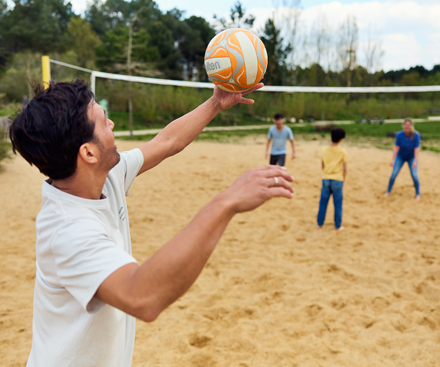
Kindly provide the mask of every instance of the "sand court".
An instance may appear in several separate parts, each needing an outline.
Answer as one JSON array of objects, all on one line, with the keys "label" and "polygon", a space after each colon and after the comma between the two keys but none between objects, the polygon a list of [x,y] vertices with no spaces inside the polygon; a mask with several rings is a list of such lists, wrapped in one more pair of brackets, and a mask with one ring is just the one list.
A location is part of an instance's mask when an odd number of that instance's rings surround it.
[{"label": "sand court", "polygon": [[[344,189],[344,233],[334,231],[332,202],[330,202],[324,229],[315,229],[321,184],[320,151],[325,142],[307,142],[299,140],[296,160],[287,159],[287,168],[296,177],[294,200],[274,199],[253,212],[238,215],[234,218],[201,275],[190,291],[150,324],[138,321],[133,366],[225,367],[284,366],[440,366],[440,154],[421,152],[419,173],[422,199],[419,203],[414,200],[414,190],[408,168],[403,166],[390,197],[383,198],[391,171],[389,151],[344,145],[350,157],[347,180]],[[264,138],[257,137],[230,144],[197,142],[136,180],[127,199],[134,256],[140,262],[152,255],[157,249],[181,230],[214,195],[228,187],[246,169],[264,164]],[[20,157],[5,162],[0,175],[0,252],[0,366],[25,366],[31,347],[32,325],[32,304],[35,275],[35,219],[41,206],[41,187],[43,176]],[[139,142],[118,141],[120,151],[140,146]]]}]

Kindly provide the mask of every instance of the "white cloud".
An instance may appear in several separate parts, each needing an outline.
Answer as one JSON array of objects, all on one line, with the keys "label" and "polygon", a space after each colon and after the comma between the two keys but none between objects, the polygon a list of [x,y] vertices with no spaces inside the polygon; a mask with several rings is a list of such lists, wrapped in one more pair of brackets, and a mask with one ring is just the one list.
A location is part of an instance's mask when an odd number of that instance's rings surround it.
[{"label": "white cloud", "polygon": [[[385,2],[371,1],[361,3],[343,4],[338,0],[304,9],[301,16],[304,25],[309,28],[324,13],[334,31],[349,15],[356,16],[359,28],[360,44],[364,44],[367,39],[369,29],[373,28],[377,34],[381,35],[385,52],[383,60],[383,66],[385,70],[411,67],[417,65],[423,65],[427,68],[431,68],[440,58],[440,0],[389,0]],[[257,18],[256,24],[261,26],[272,13],[266,9],[252,9]],[[357,59],[363,62],[361,53]]]}]

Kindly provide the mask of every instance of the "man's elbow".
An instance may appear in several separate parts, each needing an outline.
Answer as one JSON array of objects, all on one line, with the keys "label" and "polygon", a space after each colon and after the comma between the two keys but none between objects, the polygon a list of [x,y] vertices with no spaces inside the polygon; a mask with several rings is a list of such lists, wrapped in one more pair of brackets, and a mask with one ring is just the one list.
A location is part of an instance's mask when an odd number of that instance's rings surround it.
[{"label": "man's elbow", "polygon": [[164,309],[164,307],[160,307],[158,304],[147,299],[138,299],[134,300],[130,308],[130,314],[135,317],[145,322],[150,323],[156,320],[161,313]]}]

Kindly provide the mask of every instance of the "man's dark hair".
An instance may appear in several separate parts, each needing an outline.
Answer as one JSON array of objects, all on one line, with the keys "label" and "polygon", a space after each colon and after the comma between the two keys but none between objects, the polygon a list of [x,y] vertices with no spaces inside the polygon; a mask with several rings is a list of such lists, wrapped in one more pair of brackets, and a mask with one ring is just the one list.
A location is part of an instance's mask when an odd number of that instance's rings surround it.
[{"label": "man's dark hair", "polygon": [[331,130],[331,138],[333,143],[336,143],[345,138],[346,134],[345,130],[341,128],[335,128]]},{"label": "man's dark hair", "polygon": [[283,114],[279,113],[276,113],[274,116],[275,121],[276,120],[285,118],[284,117]]},{"label": "man's dark hair", "polygon": [[86,117],[89,104],[95,97],[84,80],[78,79],[72,82],[51,82],[48,88],[44,90],[43,85],[38,85],[34,88],[35,96],[14,119],[9,132],[14,153],[19,152],[27,162],[35,166],[45,175],[55,180],[68,178],[75,173],[77,166],[77,155],[81,145],[93,140],[95,124]]}]

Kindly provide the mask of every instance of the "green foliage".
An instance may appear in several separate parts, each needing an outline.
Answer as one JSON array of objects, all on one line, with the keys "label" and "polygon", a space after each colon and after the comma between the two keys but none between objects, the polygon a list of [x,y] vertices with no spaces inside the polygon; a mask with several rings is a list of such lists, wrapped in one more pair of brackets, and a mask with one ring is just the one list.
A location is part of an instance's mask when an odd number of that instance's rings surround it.
[{"label": "green foliage", "polygon": [[[102,70],[110,72],[123,73],[127,73],[127,53],[129,33],[129,26],[122,26],[108,31],[102,38],[102,43],[95,48],[96,56],[96,65]],[[145,29],[141,29],[133,34],[133,47],[131,55],[133,69],[129,71],[133,74],[145,74],[145,70],[154,62],[160,59],[159,53],[156,47],[150,45],[151,37]]]},{"label": "green foliage", "polygon": [[22,101],[23,94],[31,98],[33,93],[30,85],[28,81],[40,80],[41,76],[41,54],[35,54],[25,51],[26,52],[16,53],[11,60],[10,65],[0,82],[0,94],[5,94],[5,98],[6,102],[17,101]]},{"label": "green foliage", "polygon": [[94,48],[100,44],[101,42],[96,33],[92,30],[91,25],[80,17],[72,17],[66,31],[66,39],[63,46],[68,50],[74,51],[76,55],[76,65],[87,68],[94,68],[95,64],[95,55]]},{"label": "green foliage", "polygon": [[283,85],[286,78],[287,70],[287,66],[285,62],[286,59],[291,50],[291,46],[288,43],[286,46],[281,34],[281,30],[276,27],[275,24],[274,19],[269,18],[266,22],[262,32],[261,39],[264,44],[265,45],[268,57],[268,65],[264,79],[264,82],[268,85]]},{"label": "green foliage", "polygon": [[[29,50],[45,53],[55,49],[60,45],[70,20],[73,14],[71,3],[63,0],[28,0],[20,1],[16,0],[12,9],[1,12],[0,23],[1,45],[7,51],[14,53]],[[4,8],[3,4],[0,8]]]}]

